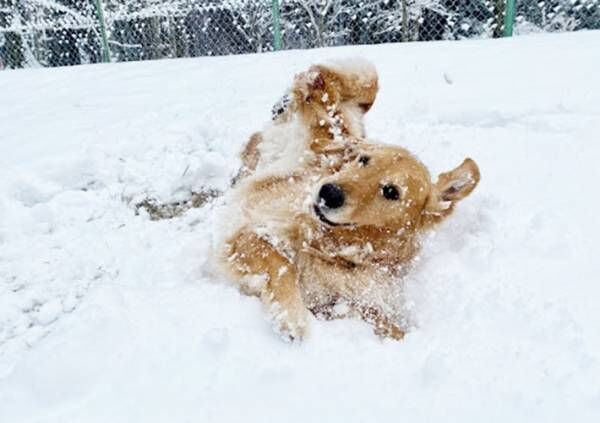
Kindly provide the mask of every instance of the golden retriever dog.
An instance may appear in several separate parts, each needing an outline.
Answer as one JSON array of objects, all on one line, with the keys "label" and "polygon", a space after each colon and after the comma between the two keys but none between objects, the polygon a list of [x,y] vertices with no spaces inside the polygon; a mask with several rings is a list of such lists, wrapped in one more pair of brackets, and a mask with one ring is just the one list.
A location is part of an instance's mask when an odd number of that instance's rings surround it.
[{"label": "golden retriever dog", "polygon": [[378,90],[377,75],[372,65],[362,62],[315,66],[296,76],[289,93],[275,111],[273,122],[261,132],[253,135],[242,153],[244,168],[230,197],[230,207],[239,220],[224,244],[221,260],[225,268],[242,292],[260,297],[277,331],[289,340],[300,340],[307,335],[309,312],[320,318],[358,317],[371,324],[378,335],[399,340],[404,336],[397,292],[400,282],[419,250],[419,234],[448,217],[459,201],[471,193],[481,178],[474,160],[466,159],[459,167],[440,175],[434,183],[426,167],[405,149],[395,146],[369,143],[364,136],[363,116],[372,106]]}]

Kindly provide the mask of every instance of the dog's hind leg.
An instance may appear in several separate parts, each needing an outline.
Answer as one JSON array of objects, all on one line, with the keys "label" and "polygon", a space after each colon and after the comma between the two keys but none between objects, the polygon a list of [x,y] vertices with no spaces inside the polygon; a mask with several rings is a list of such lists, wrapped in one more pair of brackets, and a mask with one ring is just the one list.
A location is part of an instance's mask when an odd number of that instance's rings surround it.
[{"label": "dog's hind leg", "polygon": [[298,74],[295,78],[293,87],[291,91],[296,105],[295,109],[299,110],[303,120],[311,130],[312,140],[311,148],[318,153],[326,153],[331,144],[337,144],[360,139],[364,137],[363,116],[371,107],[376,97],[378,89],[378,78],[374,67],[367,63],[359,61],[353,65],[349,63],[342,65],[314,65],[308,71]]},{"label": "dog's hind leg", "polygon": [[382,337],[388,337],[397,340],[403,339],[404,335],[404,331],[378,308],[376,307],[358,304],[354,307],[364,321],[372,325],[374,329],[375,334]]},{"label": "dog's hind leg", "polygon": [[239,277],[241,289],[252,292],[260,297],[271,317],[276,330],[289,340],[301,340],[307,332],[307,312],[298,286],[296,266],[268,242],[250,230],[243,229],[229,242],[228,261],[229,265]]}]

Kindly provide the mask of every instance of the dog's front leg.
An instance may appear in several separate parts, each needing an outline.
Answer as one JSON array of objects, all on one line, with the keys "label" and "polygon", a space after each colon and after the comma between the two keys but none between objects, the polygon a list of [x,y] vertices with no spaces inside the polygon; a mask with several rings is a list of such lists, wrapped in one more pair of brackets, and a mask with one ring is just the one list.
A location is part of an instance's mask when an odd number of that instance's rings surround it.
[{"label": "dog's front leg", "polygon": [[298,340],[302,340],[306,334],[307,330],[306,310],[299,291],[296,278],[297,274],[295,270],[290,266],[282,264],[276,275],[271,275],[275,272],[270,272],[269,279],[261,293],[261,299],[272,317],[275,330],[285,338],[293,341]]},{"label": "dog's front leg", "polygon": [[[275,329],[288,340],[301,340],[307,332],[307,312],[298,285],[298,274],[295,264],[279,252],[267,241],[249,230],[242,230],[229,242],[229,264],[240,277],[242,286],[247,291],[251,291],[259,296],[271,316]],[[250,280],[254,285],[252,289],[244,285],[244,280]]]}]

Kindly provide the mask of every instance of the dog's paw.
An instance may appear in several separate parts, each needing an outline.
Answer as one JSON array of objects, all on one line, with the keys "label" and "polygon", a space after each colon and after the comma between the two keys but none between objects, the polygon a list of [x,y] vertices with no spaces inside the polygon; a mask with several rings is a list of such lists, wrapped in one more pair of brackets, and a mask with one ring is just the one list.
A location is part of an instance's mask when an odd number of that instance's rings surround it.
[{"label": "dog's paw", "polygon": [[303,102],[311,102],[316,98],[317,98],[325,103],[327,99],[324,97],[325,81],[319,68],[313,66],[307,71],[297,74],[294,79],[294,87],[293,91],[297,93]]},{"label": "dog's paw", "polygon": [[281,336],[284,341],[293,343],[300,342],[304,340],[307,334],[307,328],[305,324],[299,324],[288,322],[278,322],[275,328],[276,332]]},{"label": "dog's paw", "polygon": [[400,341],[404,338],[405,332],[397,325],[392,323],[388,323],[384,325],[376,325],[374,329],[375,334],[382,338],[389,338]]},{"label": "dog's paw", "polygon": [[291,312],[288,310],[284,310],[279,304],[275,303],[271,306],[272,323],[275,331],[287,342],[301,342],[306,336],[308,332],[308,324],[305,311],[301,312]]},{"label": "dog's paw", "polygon": [[293,93],[286,93],[281,99],[276,102],[272,108],[272,120],[275,122],[281,121],[285,121],[289,115],[291,111],[291,106],[293,102]]}]

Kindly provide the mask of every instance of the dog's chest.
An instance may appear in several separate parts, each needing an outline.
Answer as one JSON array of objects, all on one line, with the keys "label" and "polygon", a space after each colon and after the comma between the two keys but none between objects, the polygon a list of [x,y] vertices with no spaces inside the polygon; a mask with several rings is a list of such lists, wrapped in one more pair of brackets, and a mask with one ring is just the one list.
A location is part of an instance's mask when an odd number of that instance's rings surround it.
[{"label": "dog's chest", "polygon": [[349,267],[348,263],[325,260],[306,253],[300,253],[297,258],[298,280],[307,307],[311,308],[331,304],[338,300],[350,299],[363,303],[385,307],[386,299],[389,295],[390,289],[393,284],[393,279],[389,274],[385,274],[374,268],[354,267]]}]

